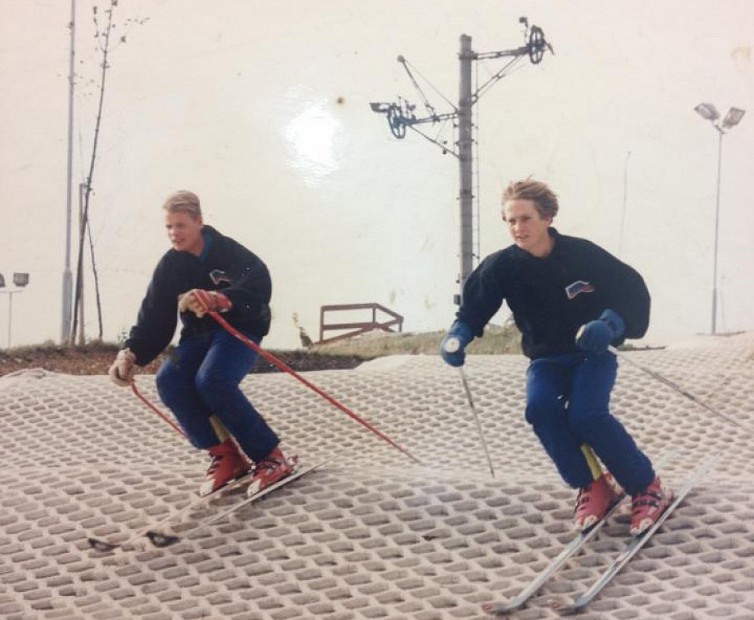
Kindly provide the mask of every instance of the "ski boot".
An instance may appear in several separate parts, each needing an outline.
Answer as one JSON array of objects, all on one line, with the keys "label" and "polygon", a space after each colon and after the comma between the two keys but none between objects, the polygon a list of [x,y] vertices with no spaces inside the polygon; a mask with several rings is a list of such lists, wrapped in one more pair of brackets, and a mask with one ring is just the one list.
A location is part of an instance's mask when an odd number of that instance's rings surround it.
[{"label": "ski boot", "polygon": [[630,530],[631,535],[638,535],[649,529],[668,507],[672,500],[673,496],[673,492],[669,489],[664,488],[658,476],[645,490],[637,494],[632,497],[632,512]]},{"label": "ski boot", "polygon": [[288,459],[277,446],[265,457],[255,464],[251,481],[247,489],[247,496],[250,497],[289,475],[293,472],[296,462],[295,458]]},{"label": "ski boot", "polygon": [[231,437],[219,444],[209,448],[211,462],[205,475],[205,481],[201,486],[199,492],[200,496],[205,496],[215,492],[233,481],[249,473],[251,469],[249,462],[239,451]]},{"label": "ski boot", "polygon": [[610,473],[603,473],[597,480],[579,489],[576,505],[574,511],[574,524],[576,529],[582,531],[587,530],[604,517],[610,509],[622,497],[622,490]]}]

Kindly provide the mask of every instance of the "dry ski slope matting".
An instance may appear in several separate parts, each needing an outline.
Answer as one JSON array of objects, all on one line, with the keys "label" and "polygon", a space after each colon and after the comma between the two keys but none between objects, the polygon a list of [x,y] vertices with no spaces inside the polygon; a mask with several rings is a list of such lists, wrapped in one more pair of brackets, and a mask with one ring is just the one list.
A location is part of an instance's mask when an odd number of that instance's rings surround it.
[{"label": "dry ski slope matting", "polygon": [[[465,369],[497,475],[492,477],[458,373],[431,355],[374,361],[354,370],[307,373],[307,378],[362,416],[420,460],[418,465],[289,376],[280,374],[248,376],[242,387],[284,439],[284,446],[308,463],[330,458],[322,467],[221,522],[164,550],[141,543],[133,550],[104,555],[88,547],[87,535],[125,541],[131,532],[183,507],[200,485],[206,461],[127,389],[115,388],[104,376],[76,377],[30,370],[0,379],[0,617],[8,619],[126,618],[163,619],[405,619],[418,620],[482,618],[481,603],[514,597],[570,539],[573,492],[563,485],[523,419],[525,358],[517,356],[471,356]],[[612,407],[650,457],[676,451],[661,474],[670,485],[678,484],[709,453],[723,457],[646,546],[579,617],[599,619],[664,618],[754,618],[754,342],[720,346],[624,353]],[[628,516],[625,507],[579,556],[569,561],[515,617],[558,618],[549,602],[576,597],[622,547],[627,538]],[[715,415],[639,370],[636,363],[660,373],[712,406]],[[137,377],[143,395],[159,404],[152,376]]]}]

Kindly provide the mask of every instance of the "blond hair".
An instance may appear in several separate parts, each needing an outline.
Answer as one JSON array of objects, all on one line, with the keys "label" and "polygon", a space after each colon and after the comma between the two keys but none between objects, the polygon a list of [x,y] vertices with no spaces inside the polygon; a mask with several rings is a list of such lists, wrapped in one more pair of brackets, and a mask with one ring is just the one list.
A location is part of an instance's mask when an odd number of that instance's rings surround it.
[{"label": "blond hair", "polygon": [[170,195],[163,204],[162,208],[166,211],[171,213],[182,212],[189,214],[192,218],[197,219],[202,216],[200,202],[198,196],[192,192],[185,190],[179,190]]},{"label": "blond hair", "polygon": [[504,203],[509,200],[530,200],[534,202],[537,210],[542,217],[548,218],[554,218],[557,213],[559,208],[557,196],[545,183],[529,179],[511,182],[504,191],[502,197],[502,202]]}]

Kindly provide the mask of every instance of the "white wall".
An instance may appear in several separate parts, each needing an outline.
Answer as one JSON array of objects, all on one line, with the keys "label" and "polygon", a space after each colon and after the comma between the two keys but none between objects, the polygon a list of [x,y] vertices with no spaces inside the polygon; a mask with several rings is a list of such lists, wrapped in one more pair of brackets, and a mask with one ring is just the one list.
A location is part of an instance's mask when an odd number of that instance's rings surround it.
[{"label": "white wall", "polygon": [[[719,250],[720,330],[753,329],[752,146],[754,142],[754,76],[751,57],[753,4],[744,0],[722,2],[713,10],[703,2],[608,2],[386,1],[374,4],[353,0],[267,2],[243,0],[122,0],[116,10],[117,32],[127,39],[112,51],[91,210],[107,339],[113,340],[132,323],[155,262],[167,248],[159,205],[173,189],[189,188],[201,195],[207,221],[250,247],[266,260],[274,276],[274,323],[268,346],[291,347],[299,344],[292,314],[316,337],[320,304],[378,301],[403,314],[409,331],[440,329],[452,322],[458,267],[457,161],[414,133],[399,142],[390,133],[385,119],[370,111],[369,101],[396,101],[400,94],[418,105],[422,102],[396,58],[401,53],[450,100],[457,100],[459,35],[469,34],[476,52],[511,49],[523,44],[520,15],[543,28],[555,51],[535,67],[527,62],[484,95],[478,106],[482,255],[509,244],[499,218],[499,192],[510,179],[533,175],[551,183],[562,199],[556,226],[564,233],[590,237],[638,268],[648,281],[654,300],[651,336],[709,331],[718,133],[692,111],[697,102],[712,101],[724,112],[731,104],[750,111],[724,141]],[[3,220],[0,273],[31,272],[31,285],[13,299],[13,345],[60,338],[62,276],[64,259],[68,35],[69,3],[38,0],[2,0],[0,28],[0,191]],[[99,56],[95,52],[90,3],[78,1],[75,183],[86,175],[94,125]],[[87,335],[97,336],[92,278],[87,279]],[[501,67],[503,60],[477,63],[480,83]],[[6,346],[7,302],[0,295],[0,346]],[[422,85],[440,112],[450,108],[426,83]],[[129,28],[127,19],[150,18]]]}]

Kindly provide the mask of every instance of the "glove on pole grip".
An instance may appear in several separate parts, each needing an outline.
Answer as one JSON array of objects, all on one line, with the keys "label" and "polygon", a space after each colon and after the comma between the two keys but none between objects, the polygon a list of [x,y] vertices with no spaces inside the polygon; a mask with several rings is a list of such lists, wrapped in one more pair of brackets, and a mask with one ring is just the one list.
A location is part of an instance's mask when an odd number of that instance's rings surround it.
[{"label": "glove on pole grip", "polygon": [[598,319],[590,321],[579,328],[575,340],[576,345],[581,349],[593,353],[601,353],[607,351],[611,343],[622,337],[625,333],[625,323],[621,316],[612,310],[608,309],[602,313]]},{"label": "glove on pole grip", "polygon": [[465,360],[465,347],[472,341],[474,337],[470,327],[457,319],[451,326],[440,345],[440,353],[443,360],[452,367],[463,367]]},{"label": "glove on pole grip", "polygon": [[460,340],[456,337],[451,337],[446,340],[444,347],[444,350],[448,353],[454,353],[458,351],[460,347]]}]

